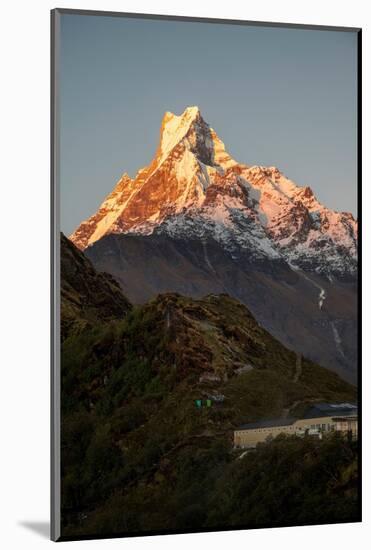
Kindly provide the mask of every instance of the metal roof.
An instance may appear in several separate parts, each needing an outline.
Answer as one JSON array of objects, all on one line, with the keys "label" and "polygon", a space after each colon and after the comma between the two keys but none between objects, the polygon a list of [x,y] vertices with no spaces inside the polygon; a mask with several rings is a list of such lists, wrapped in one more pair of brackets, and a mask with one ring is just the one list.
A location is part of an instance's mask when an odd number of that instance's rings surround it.
[{"label": "metal roof", "polygon": [[[303,417],[303,419],[319,418],[328,416],[331,417],[338,417],[357,416],[358,407],[356,403],[347,403],[317,403],[308,408]],[[256,421],[238,426],[235,430],[266,428],[273,427],[288,426],[301,419],[289,417],[287,418],[279,418]]]},{"label": "metal roof", "polygon": [[340,403],[336,404],[332,403],[317,403],[308,408],[305,413],[303,417],[304,419],[315,418],[326,416],[351,416],[357,415],[357,404],[351,403],[345,402],[347,403]]}]

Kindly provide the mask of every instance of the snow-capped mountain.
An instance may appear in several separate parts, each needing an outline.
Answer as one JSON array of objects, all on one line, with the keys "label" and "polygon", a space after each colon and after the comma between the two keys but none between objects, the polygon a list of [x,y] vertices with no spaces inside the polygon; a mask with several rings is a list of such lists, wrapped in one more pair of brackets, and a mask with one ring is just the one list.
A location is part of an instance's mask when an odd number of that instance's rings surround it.
[{"label": "snow-capped mountain", "polygon": [[247,250],[254,261],[284,261],[293,269],[299,269],[329,276],[354,276],[357,268],[357,223],[350,213],[332,211],[318,201],[309,187],[300,187],[286,177],[275,167],[252,166],[239,163],[228,154],[223,143],[216,133],[203,119],[198,107],[188,107],[180,117],[167,111],[162,121],[159,147],[151,164],[139,171],[133,180],[125,173],[96,213],[77,228],[70,238],[81,249],[85,249],[106,235],[113,234],[147,235],[154,234],[166,234],[174,238],[215,239],[232,257],[242,250]]},{"label": "snow-capped mountain", "polygon": [[125,173],[96,213],[80,225],[70,238],[92,262],[96,269],[112,274],[119,282],[126,296],[134,303],[142,303],[164,292],[170,291],[197,298],[210,294],[226,293],[246,305],[261,325],[288,347],[337,372],[350,381],[357,381],[357,223],[351,214],[334,212],[320,203],[309,187],[300,187],[286,177],[275,167],[252,166],[239,163],[230,156],[216,133],[203,119],[197,107],[188,107],[180,117],[168,112],[163,118],[158,149],[150,165],[140,170],[133,180]]}]

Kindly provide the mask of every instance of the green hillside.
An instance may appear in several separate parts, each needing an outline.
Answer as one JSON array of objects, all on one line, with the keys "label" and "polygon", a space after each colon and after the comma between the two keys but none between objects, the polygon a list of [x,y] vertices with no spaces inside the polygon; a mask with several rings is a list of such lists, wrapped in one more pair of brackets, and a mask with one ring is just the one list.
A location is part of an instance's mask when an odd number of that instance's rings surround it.
[{"label": "green hillside", "polygon": [[[105,318],[95,314],[85,295],[84,310],[90,312],[89,322],[79,308],[76,323],[69,307],[62,353],[62,512],[64,536],[146,531],[199,529],[225,526],[303,523],[323,521],[345,521],[357,517],[356,486],[356,450],[353,444],[335,437],[322,441],[280,438],[243,457],[232,446],[233,427],[257,419],[298,413],[310,402],[355,400],[356,390],[333,373],[303,358],[299,373],[296,356],[258,325],[245,306],[226,295],[211,295],[197,301],[174,294],[163,294],[144,306],[132,308],[125,299],[109,301]],[[285,520],[273,502],[280,502],[290,511]],[[262,510],[266,494],[271,494],[271,506]],[[78,294],[72,277],[69,282],[72,291]],[[198,408],[194,402],[200,398],[205,406]],[[290,471],[294,455],[297,471]],[[79,278],[85,267],[80,265]],[[298,507],[299,496],[304,504]]]}]

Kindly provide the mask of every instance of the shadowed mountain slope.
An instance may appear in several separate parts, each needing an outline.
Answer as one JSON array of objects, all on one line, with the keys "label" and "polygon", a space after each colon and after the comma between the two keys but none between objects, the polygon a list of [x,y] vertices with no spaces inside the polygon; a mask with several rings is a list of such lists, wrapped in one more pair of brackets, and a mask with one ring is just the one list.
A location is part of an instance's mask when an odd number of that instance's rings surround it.
[{"label": "shadowed mountain slope", "polygon": [[61,267],[61,334],[62,340],[72,331],[77,331],[98,321],[121,318],[129,312],[132,306],[122,293],[116,280],[109,273],[100,273],[95,270],[90,261],[61,233],[60,249]]}]

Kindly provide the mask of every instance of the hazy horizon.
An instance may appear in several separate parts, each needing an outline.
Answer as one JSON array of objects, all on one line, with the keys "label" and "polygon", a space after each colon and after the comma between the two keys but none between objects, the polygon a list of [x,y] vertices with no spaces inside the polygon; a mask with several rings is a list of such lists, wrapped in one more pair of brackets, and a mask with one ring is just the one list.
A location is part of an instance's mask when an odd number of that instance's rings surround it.
[{"label": "hazy horizon", "polygon": [[68,235],[85,219],[93,214],[124,172],[133,177],[139,168],[149,164],[157,148],[161,121],[166,110],[179,114],[189,105],[198,105],[204,118],[224,142],[228,151],[237,161],[248,164],[276,166],[299,185],[309,185],[320,201],[332,209],[350,211],[356,216],[357,192],[357,58],[357,34],[352,32],[245,26],[206,23],[72,15],[61,15],[60,73],[61,137],[60,163],[61,199],[61,229]]}]

